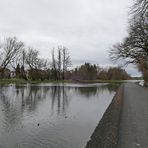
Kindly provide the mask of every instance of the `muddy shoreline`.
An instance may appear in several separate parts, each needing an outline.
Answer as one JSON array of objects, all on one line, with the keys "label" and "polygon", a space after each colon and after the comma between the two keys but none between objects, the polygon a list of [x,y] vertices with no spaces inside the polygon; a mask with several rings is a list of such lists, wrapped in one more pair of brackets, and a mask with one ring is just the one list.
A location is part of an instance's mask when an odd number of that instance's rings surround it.
[{"label": "muddy shoreline", "polygon": [[86,148],[115,148],[117,147],[118,137],[120,123],[122,110],[123,100],[123,93],[124,85],[121,85],[117,91],[111,103],[104,114],[98,125],[94,131],[91,137],[86,146]]}]

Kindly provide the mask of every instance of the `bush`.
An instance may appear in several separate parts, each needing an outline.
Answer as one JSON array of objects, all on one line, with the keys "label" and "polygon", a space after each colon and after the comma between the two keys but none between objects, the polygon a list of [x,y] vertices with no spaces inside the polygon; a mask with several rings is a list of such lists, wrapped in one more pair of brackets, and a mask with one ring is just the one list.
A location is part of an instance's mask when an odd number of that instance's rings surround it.
[{"label": "bush", "polygon": [[48,78],[48,73],[46,71],[37,69],[33,69],[29,70],[29,77],[28,75],[29,79],[34,80],[47,80]]}]

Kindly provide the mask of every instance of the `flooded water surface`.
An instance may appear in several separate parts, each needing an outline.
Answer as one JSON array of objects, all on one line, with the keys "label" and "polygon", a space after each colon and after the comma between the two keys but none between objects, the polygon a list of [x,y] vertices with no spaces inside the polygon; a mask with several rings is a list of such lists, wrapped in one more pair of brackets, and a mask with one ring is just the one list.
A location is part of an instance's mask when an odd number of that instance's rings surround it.
[{"label": "flooded water surface", "polygon": [[84,148],[95,128],[99,122],[103,114],[110,103],[116,91],[116,86],[115,88],[111,86],[103,84],[45,84],[31,85],[28,84],[24,85],[16,85],[0,86],[0,148]]}]

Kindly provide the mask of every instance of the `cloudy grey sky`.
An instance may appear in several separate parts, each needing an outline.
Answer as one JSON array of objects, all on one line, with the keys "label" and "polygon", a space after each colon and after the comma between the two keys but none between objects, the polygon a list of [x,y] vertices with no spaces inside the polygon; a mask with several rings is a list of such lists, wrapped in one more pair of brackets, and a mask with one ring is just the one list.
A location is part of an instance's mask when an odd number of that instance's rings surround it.
[{"label": "cloudy grey sky", "polygon": [[[37,48],[40,52],[42,57],[46,58],[50,58],[50,52],[52,48],[58,45],[62,45],[66,46],[70,49],[73,65],[80,64],[85,62],[89,62],[98,64],[103,65],[108,65],[112,64],[108,57],[108,51],[111,46],[117,42],[122,40],[127,34],[128,9],[131,4],[131,0],[12,0],[0,0],[0,31],[1,37],[16,36],[21,40],[25,42],[27,46],[31,46]],[[136,72],[131,66],[127,68],[129,73],[136,75],[137,71]]]}]

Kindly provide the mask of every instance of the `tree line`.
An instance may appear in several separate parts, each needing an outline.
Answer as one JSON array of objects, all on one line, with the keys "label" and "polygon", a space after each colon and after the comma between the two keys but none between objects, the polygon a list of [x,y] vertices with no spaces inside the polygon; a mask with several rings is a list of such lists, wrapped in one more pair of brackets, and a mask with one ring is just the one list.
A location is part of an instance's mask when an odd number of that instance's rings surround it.
[{"label": "tree line", "polygon": [[148,85],[148,0],[134,0],[134,3],[130,11],[130,17],[129,22],[128,35],[123,41],[114,45],[110,51],[110,58],[114,61],[116,62],[120,60],[125,61],[125,64],[129,64],[131,63],[136,65],[141,73],[142,73],[146,85]]},{"label": "tree line", "polygon": [[33,48],[29,47],[27,48],[24,43],[20,41],[15,37],[9,37],[4,40],[0,45],[0,77],[1,79],[6,78],[18,78],[28,80],[58,80],[56,81],[63,80],[73,80],[77,81],[86,80],[121,80],[130,79],[130,75],[126,74],[128,73],[120,67],[115,67],[103,68],[95,64],[86,63],[79,66],[70,70],[69,69],[72,63],[71,62],[70,51],[67,47],[63,46],[59,46],[50,53],[48,54],[52,57],[50,62],[49,59],[40,58],[40,54],[39,51]]},{"label": "tree line", "polygon": [[99,66],[95,64],[86,63],[79,66],[71,70],[67,69],[72,65],[71,60],[70,53],[69,49],[63,46],[58,46],[57,49],[53,49],[51,53],[50,52],[52,61],[49,61],[49,59],[40,58],[40,54],[39,51],[33,48],[29,47],[27,48],[24,43],[20,41],[15,37],[9,37],[4,40],[1,44],[0,49],[0,78],[11,78],[9,77],[19,78],[27,80],[63,80],[67,79],[74,80],[98,80],[96,79],[105,80],[119,80],[128,79],[131,77],[126,73],[127,72],[120,67],[101,68],[100,66]]},{"label": "tree line", "polygon": [[[71,64],[69,49],[63,46],[60,46],[56,49],[57,50],[53,49],[51,54],[52,58],[52,62],[47,59],[42,58],[38,57],[40,56],[39,51],[33,48],[29,47],[27,48],[23,42],[18,40],[16,37],[7,37],[0,45],[0,78],[7,78],[11,77],[22,78],[28,80],[28,79],[35,80],[44,80],[51,79],[58,80],[65,79],[64,75],[68,68]],[[55,51],[57,51],[57,55],[55,55]]]},{"label": "tree line", "polygon": [[101,66],[94,64],[86,63],[82,65],[81,65],[78,67],[77,67],[68,74],[67,73],[67,78],[70,79],[78,81],[85,80],[126,80],[131,78],[129,74],[123,69],[120,67],[110,67],[106,68],[100,67]]}]

